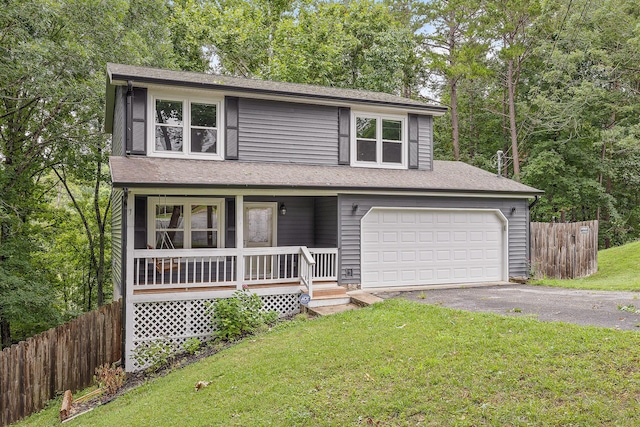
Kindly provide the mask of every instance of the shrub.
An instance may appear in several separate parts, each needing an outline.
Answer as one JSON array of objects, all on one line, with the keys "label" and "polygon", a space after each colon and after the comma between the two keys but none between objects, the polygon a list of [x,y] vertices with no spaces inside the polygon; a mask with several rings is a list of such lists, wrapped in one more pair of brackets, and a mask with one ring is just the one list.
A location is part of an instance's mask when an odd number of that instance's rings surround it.
[{"label": "shrub", "polygon": [[114,367],[106,362],[105,364],[98,366],[95,370],[94,380],[99,388],[103,388],[106,395],[112,395],[116,393],[119,388],[123,385],[126,378],[126,374],[121,367]]},{"label": "shrub", "polygon": [[242,336],[253,333],[261,327],[272,323],[276,321],[278,317],[278,313],[272,310],[268,311],[262,310],[263,303],[259,296],[245,289],[234,292],[232,298],[218,299],[210,304],[207,311],[211,316],[211,320],[213,325],[216,329],[214,333],[217,338],[224,340],[233,340]]},{"label": "shrub", "polygon": [[193,338],[189,338],[183,343],[182,347],[185,352],[191,355],[194,355],[200,348],[202,344],[202,342],[199,338],[191,337]]},{"label": "shrub", "polygon": [[154,372],[169,364],[175,353],[174,345],[167,339],[158,339],[156,340],[140,343],[136,348],[134,352],[134,358],[139,366],[143,366],[148,365],[147,371]]}]

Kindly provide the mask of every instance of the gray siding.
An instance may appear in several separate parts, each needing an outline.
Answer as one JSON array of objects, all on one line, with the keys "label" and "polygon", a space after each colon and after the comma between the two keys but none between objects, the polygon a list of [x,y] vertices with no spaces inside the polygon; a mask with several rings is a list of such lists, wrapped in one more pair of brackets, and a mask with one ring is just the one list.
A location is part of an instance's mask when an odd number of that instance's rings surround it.
[{"label": "gray siding", "polygon": [[432,126],[433,120],[432,116],[418,116],[418,169],[423,170],[433,170],[433,130]]},{"label": "gray siding", "polygon": [[121,297],[123,288],[122,285],[122,259],[123,247],[122,243],[123,225],[123,191],[119,189],[113,189],[111,197],[112,198],[111,205],[112,237],[111,235],[112,260],[113,299],[117,300]]},{"label": "gray siding", "polygon": [[[372,206],[391,207],[416,207],[451,208],[499,209],[508,220],[509,234],[508,238],[509,268],[509,276],[528,276],[527,258],[529,253],[528,244],[528,201],[524,199],[506,199],[435,197],[348,196],[342,194],[338,199],[340,218],[340,269],[341,283],[360,283],[360,220]],[[353,275],[348,277],[346,273],[347,268],[353,271]],[[354,212],[352,207],[354,203],[358,205],[358,209]],[[516,212],[511,214],[512,207],[516,207]]]},{"label": "gray siding", "polygon": [[315,247],[322,248],[337,248],[337,228],[338,224],[337,201],[337,197],[320,197],[315,199]]},{"label": "gray siding", "polygon": [[119,86],[116,89],[114,104],[114,111],[112,135],[112,155],[116,156],[120,156],[124,155],[125,127],[125,116],[126,112],[125,105],[125,96],[126,88]]},{"label": "gray siding", "polygon": [[308,164],[338,165],[338,107],[331,107],[240,98],[239,103],[239,143],[238,152],[239,160],[246,161],[277,162],[286,162]]}]

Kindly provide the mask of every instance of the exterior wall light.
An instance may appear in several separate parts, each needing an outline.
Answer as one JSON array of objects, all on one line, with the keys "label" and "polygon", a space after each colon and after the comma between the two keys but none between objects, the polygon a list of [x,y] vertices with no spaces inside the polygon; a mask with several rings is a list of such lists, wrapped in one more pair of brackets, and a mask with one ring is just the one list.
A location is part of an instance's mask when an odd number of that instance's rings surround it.
[{"label": "exterior wall light", "polygon": [[287,212],[287,209],[284,203],[282,203],[279,208],[279,211],[282,216],[285,216]]}]

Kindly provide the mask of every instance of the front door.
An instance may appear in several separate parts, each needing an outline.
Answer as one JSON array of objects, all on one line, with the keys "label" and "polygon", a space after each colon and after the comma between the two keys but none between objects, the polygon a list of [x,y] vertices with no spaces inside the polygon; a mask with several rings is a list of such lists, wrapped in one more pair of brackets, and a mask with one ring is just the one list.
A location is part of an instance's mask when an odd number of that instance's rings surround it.
[{"label": "front door", "polygon": [[[277,246],[277,203],[268,203],[248,202],[244,204],[244,247],[249,248],[263,248]],[[268,255],[254,255],[247,258],[245,266],[245,275],[249,278],[265,278],[271,274],[272,266],[272,256]]]}]

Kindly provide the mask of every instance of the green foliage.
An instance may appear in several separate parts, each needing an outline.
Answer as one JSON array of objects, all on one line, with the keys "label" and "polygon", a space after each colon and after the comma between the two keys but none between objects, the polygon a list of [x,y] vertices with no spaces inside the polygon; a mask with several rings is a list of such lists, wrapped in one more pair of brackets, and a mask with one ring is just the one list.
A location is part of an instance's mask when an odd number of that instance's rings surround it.
[{"label": "green foliage", "polygon": [[157,340],[148,341],[138,344],[133,353],[133,358],[139,366],[145,366],[148,372],[155,372],[168,365],[174,358],[176,351],[174,344],[167,339],[155,339]]},{"label": "green foliage", "polygon": [[[117,399],[82,416],[83,425],[110,426],[126,421],[133,425],[332,426],[382,425],[389,426],[502,426],[604,426],[608,425],[633,426],[640,424],[638,366],[640,355],[640,333],[539,321],[529,318],[465,312],[396,299],[372,306],[306,322],[293,322],[291,327],[272,331],[256,340],[246,340],[209,358],[147,383]],[[59,404],[49,409],[23,425],[52,425],[57,422]],[[196,393],[186,392],[203,379],[212,383]]]},{"label": "green foliage", "polygon": [[225,340],[234,340],[245,335],[256,332],[259,328],[277,321],[278,313],[272,310],[268,311],[262,310],[263,303],[259,296],[250,292],[249,290],[243,289],[235,292],[231,298],[220,298],[211,303],[207,310],[211,317],[212,324],[215,328],[215,335],[218,339]]},{"label": "green foliage", "polygon": [[199,339],[194,337],[190,337],[192,338],[189,338],[183,343],[182,348],[186,353],[192,355],[196,354],[202,345],[202,341]]},{"label": "green foliage", "polygon": [[566,288],[603,290],[630,291],[640,292],[640,277],[638,274],[638,267],[640,264],[640,240],[620,246],[598,251],[598,271],[591,276],[579,279],[559,280],[547,279],[536,281],[535,284],[541,284],[547,286],[556,286]]},{"label": "green foliage", "polygon": [[126,374],[122,368],[123,367],[115,367],[107,363],[98,366],[95,371],[94,381],[98,387],[102,388],[107,396],[115,394],[124,383],[126,379]]}]

